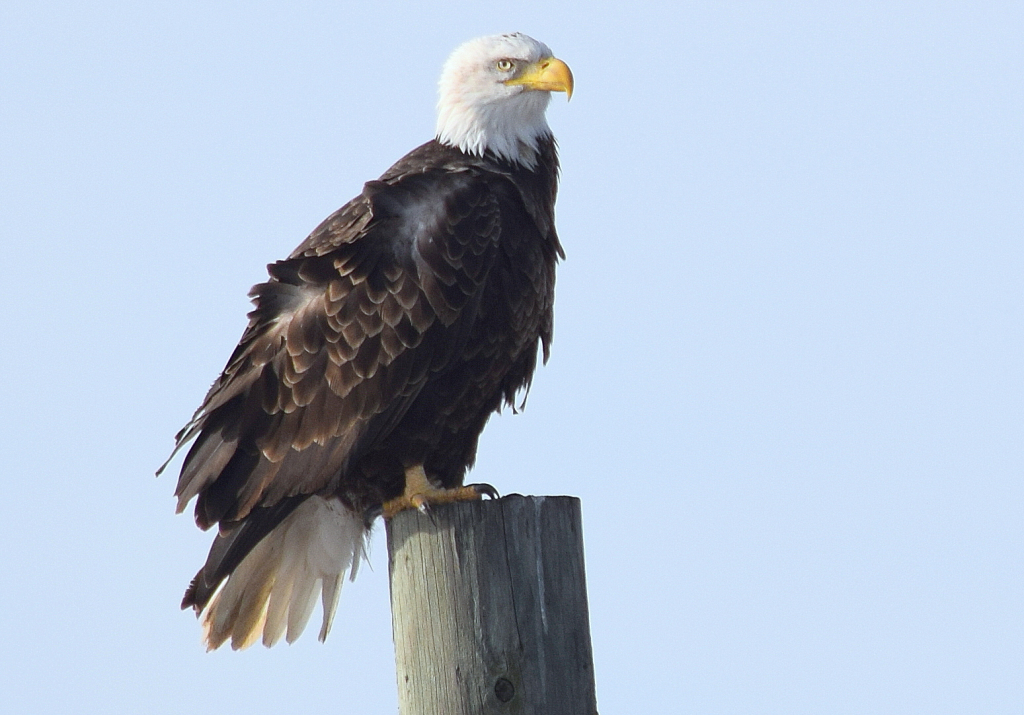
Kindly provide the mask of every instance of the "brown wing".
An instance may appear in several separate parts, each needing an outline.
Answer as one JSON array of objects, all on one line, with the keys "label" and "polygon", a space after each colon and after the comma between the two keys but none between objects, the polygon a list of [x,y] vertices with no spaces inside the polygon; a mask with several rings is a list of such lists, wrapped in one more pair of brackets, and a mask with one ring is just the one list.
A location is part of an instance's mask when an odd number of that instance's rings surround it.
[{"label": "brown wing", "polygon": [[377,444],[399,420],[431,375],[458,354],[495,254],[502,221],[497,193],[471,172],[453,173],[434,171],[368,184],[362,194],[325,221],[287,260],[269,266],[271,280],[253,287],[254,308],[242,340],[191,422],[177,435],[177,447],[196,439],[185,458],[176,490],[179,511],[196,495],[196,522],[204,529],[219,521],[228,532],[256,508],[268,522],[260,529],[264,534],[291,510],[284,506],[305,495],[336,490],[349,464]]}]

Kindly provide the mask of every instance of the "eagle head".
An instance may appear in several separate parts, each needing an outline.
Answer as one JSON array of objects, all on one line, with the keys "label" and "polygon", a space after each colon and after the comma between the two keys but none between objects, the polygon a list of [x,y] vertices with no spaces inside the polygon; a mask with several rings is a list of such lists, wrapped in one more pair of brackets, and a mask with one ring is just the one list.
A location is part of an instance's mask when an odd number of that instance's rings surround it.
[{"label": "eagle head", "polygon": [[499,158],[532,166],[539,139],[551,136],[545,115],[552,91],[563,91],[571,98],[574,77],[567,65],[555,57],[546,45],[520,32],[473,39],[456,49],[445,64],[439,84],[437,140],[478,156],[491,153]]}]

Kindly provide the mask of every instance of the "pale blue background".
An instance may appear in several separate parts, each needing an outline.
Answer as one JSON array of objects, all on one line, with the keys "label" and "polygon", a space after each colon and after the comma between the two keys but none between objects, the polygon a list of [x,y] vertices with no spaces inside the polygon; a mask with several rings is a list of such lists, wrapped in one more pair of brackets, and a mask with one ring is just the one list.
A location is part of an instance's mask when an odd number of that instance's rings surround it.
[{"label": "pale blue background", "polygon": [[476,35],[519,29],[547,42],[576,72],[577,95],[555,98],[548,117],[560,141],[564,172],[557,219],[568,257],[559,274],[553,360],[538,374],[525,414],[491,420],[472,477],[506,492],[579,495],[583,500],[592,627],[600,711],[612,713],[1018,713],[1024,711],[1024,572],[1022,566],[1024,379],[1024,4],[1016,3],[487,3],[230,3],[174,2],[4,3],[0,11],[0,216],[3,328],[0,699],[11,713],[396,712],[385,549],[378,529],[370,568],[345,589],[331,638],[320,646],[313,627],[295,646],[205,654],[194,619],[177,606],[211,539],[173,511],[174,475],[151,476],[242,333],[248,288],[325,217],[397,158],[432,135],[436,78],[450,49]]}]

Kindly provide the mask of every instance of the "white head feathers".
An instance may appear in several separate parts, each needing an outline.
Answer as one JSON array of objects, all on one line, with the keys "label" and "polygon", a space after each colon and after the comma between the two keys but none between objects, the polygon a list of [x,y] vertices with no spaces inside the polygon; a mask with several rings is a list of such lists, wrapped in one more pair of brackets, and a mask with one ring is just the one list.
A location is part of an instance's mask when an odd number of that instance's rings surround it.
[{"label": "white head feathers", "polygon": [[[465,43],[454,51],[445,64],[439,85],[437,140],[478,156],[488,151],[502,158],[530,166],[534,164],[538,140],[551,134],[545,116],[551,90],[559,88],[532,80],[548,63],[542,60],[551,60],[568,71],[564,64],[555,59],[547,46],[521,33],[478,38]],[[568,74],[568,89],[571,93],[571,74]]]}]

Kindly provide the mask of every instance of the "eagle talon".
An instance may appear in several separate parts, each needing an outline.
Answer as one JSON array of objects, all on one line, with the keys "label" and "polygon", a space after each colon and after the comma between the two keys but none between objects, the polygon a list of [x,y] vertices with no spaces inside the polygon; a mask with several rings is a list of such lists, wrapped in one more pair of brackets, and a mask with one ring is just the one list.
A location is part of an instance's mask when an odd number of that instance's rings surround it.
[{"label": "eagle talon", "polygon": [[437,526],[435,511],[431,508],[431,504],[426,494],[414,494],[409,499],[409,503],[421,514],[428,517],[433,525]]},{"label": "eagle talon", "polygon": [[441,488],[434,485],[427,476],[421,464],[406,469],[406,484],[402,495],[385,502],[382,506],[382,512],[385,519],[390,519],[401,511],[414,508],[422,514],[427,515],[434,521],[431,505],[464,501],[480,500],[484,495],[491,499],[499,498],[497,492],[490,484],[475,484],[449,488]]},{"label": "eagle talon", "polygon": [[498,492],[492,485],[484,483],[477,483],[475,484],[466,485],[467,487],[477,492],[481,497],[486,496],[493,501],[501,497]]},{"label": "eagle talon", "polygon": [[409,499],[412,504],[420,514],[427,516],[436,524],[434,514],[430,503],[425,495],[421,494],[418,494]]}]

